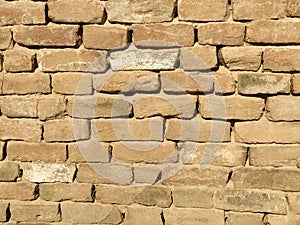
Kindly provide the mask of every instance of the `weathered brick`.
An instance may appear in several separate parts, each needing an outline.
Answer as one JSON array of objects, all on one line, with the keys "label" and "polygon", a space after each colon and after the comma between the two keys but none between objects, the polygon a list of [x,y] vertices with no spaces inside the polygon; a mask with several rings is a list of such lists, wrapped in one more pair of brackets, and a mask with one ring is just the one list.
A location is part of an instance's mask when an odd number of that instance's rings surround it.
[{"label": "weathered brick", "polygon": [[44,138],[46,142],[65,141],[71,141],[88,139],[90,136],[90,131],[89,122],[86,120],[80,120],[68,118],[63,118],[65,119],[59,119],[47,121],[44,124]]},{"label": "weathered brick", "polygon": [[14,181],[19,175],[19,165],[17,163],[8,161],[1,161],[0,164],[0,181]]},{"label": "weathered brick", "polygon": [[0,49],[6,49],[10,47],[12,39],[12,33],[10,28],[6,27],[2,27],[1,29],[0,27]]},{"label": "weathered brick", "polygon": [[262,49],[258,47],[250,47],[246,46],[248,47],[225,47],[221,49],[221,53],[225,63],[227,67],[231,70],[245,70],[256,71],[260,68],[262,57]]},{"label": "weathered brick", "polygon": [[132,26],[133,32],[133,37],[135,44],[140,45],[154,46],[157,44],[164,44],[160,42],[165,42],[166,46],[170,45],[170,46],[174,45],[185,46],[190,46],[194,45],[194,29],[192,24],[180,23],[176,23],[172,24],[141,24]]},{"label": "weathered brick", "polygon": [[64,162],[66,159],[66,146],[62,144],[30,143],[25,142],[21,142],[9,141],[7,145],[7,156],[9,160],[28,162],[34,162],[38,161],[49,162]]},{"label": "weathered brick", "polygon": [[160,225],[161,223],[161,217],[162,209],[154,207],[135,207],[129,206],[127,209],[126,216],[124,221],[124,225],[139,225],[142,220],[143,222],[143,224],[146,225]]},{"label": "weathered brick", "polygon": [[4,159],[4,150],[3,152],[5,144],[4,142],[0,142],[0,161]]},{"label": "weathered brick", "polygon": [[159,0],[151,1],[149,0],[141,2],[132,0],[111,0],[106,3],[106,9],[109,22],[133,23],[147,23],[162,22],[171,21],[173,18],[173,12],[175,4],[175,0]]},{"label": "weathered brick", "polygon": [[234,1],[233,2],[233,19],[236,20],[246,20],[267,19],[275,19],[284,17],[285,13],[285,9],[286,1],[284,0],[273,0],[269,1],[257,0],[236,0]]},{"label": "weathered brick", "polygon": [[247,225],[261,225],[261,222],[262,224],[264,214],[245,213],[241,213],[229,212],[225,214],[227,224],[230,225],[238,225],[242,224]]},{"label": "weathered brick", "polygon": [[231,210],[241,212],[260,212],[280,214],[287,214],[287,201],[284,194],[273,192],[269,192],[257,190],[241,189],[224,189],[222,190],[216,191],[214,199],[214,206],[219,209],[227,210]]},{"label": "weathered brick", "polygon": [[122,217],[121,213],[118,208],[112,205],[91,204],[89,203],[67,203],[69,202],[61,204],[61,208],[63,217],[63,222],[72,223],[84,223],[91,224],[89,223],[106,224],[117,224],[121,223],[122,219]]},{"label": "weathered brick", "polygon": [[128,34],[127,33],[127,28],[122,26],[109,26],[89,25],[85,25],[87,26],[83,26],[83,44],[85,48],[98,49],[111,49],[119,47],[122,47],[126,45],[127,41]]},{"label": "weathered brick", "polygon": [[300,2],[299,4],[298,0],[287,0],[287,15],[293,17],[300,17]]},{"label": "weathered brick", "polygon": [[26,24],[45,24],[46,22],[45,9],[45,3],[40,2],[22,1],[15,1],[9,2],[5,1],[1,1],[0,4],[0,14],[1,16],[0,21],[0,25],[3,26],[7,25]]},{"label": "weathered brick", "polygon": [[60,217],[58,204],[41,202],[12,202],[10,205],[11,219],[15,221],[22,222],[56,222],[60,220]]},{"label": "weathered brick", "polygon": [[66,108],[66,104],[64,98],[61,96],[51,95],[47,95],[49,96],[44,96],[39,99],[38,100],[38,106],[37,110],[38,112],[38,116],[40,120],[44,120],[54,118],[63,115]]},{"label": "weathered brick", "polygon": [[1,140],[22,140],[30,142],[40,142],[42,133],[41,125],[37,120],[25,119],[27,120],[17,119],[8,119],[2,118],[0,121],[1,125],[0,134]]},{"label": "weathered brick", "polygon": [[7,211],[8,205],[9,207],[8,203],[1,202],[0,205],[0,221],[6,221],[7,219],[7,213],[6,213]]},{"label": "weathered brick", "polygon": [[238,76],[238,92],[242,94],[252,95],[257,94],[268,94],[289,93],[290,91],[290,84],[291,76],[287,74],[283,74],[261,73],[239,73]]},{"label": "weathered brick", "polygon": [[244,39],[245,25],[239,23],[225,22],[223,23],[216,23],[199,25],[198,28],[198,34],[199,44],[220,45],[227,45],[231,46],[238,45],[243,45],[244,41]]},{"label": "weathered brick", "polygon": [[23,170],[23,178],[31,182],[41,183],[48,182],[71,182],[73,181],[73,177],[75,173],[76,168],[75,165],[71,164],[38,164],[24,163],[20,166]]},{"label": "weathered brick", "polygon": [[214,87],[216,94],[231,94],[235,92],[236,84],[235,85],[235,80],[233,76],[229,70],[222,66],[218,68],[220,69],[214,73],[215,80],[214,83]]},{"label": "weathered brick", "polygon": [[[134,176],[134,181],[136,184],[149,185],[153,185],[161,182],[163,173],[165,173],[161,170],[166,168],[167,167],[159,166],[158,166],[154,164],[149,164],[145,165],[139,165],[133,168],[135,169],[133,170]],[[174,158],[170,157],[170,159],[166,159],[166,163],[169,162],[175,161],[176,154]]]},{"label": "weathered brick", "polygon": [[63,0],[51,0],[47,2],[47,4],[49,9],[48,14],[49,18],[54,22],[73,23],[100,23],[104,22],[104,16],[105,18],[104,9],[104,5],[102,1],[98,0],[71,0],[67,1]]},{"label": "weathered brick", "polygon": [[292,193],[294,194],[289,194],[288,196],[288,200],[290,208],[290,212],[297,214],[300,214],[300,194],[298,193]]},{"label": "weathered brick", "polygon": [[300,48],[270,48],[265,50],[264,55],[264,69],[276,72],[284,71],[285,72],[296,71],[300,71],[300,67],[298,59],[299,59],[300,55]]},{"label": "weathered brick", "polygon": [[4,69],[9,72],[22,72],[31,71],[35,68],[33,66],[34,62],[35,54],[33,50],[25,49],[27,48],[19,47],[18,46],[13,49],[8,50],[4,52]]},{"label": "weathered brick", "polygon": [[19,182],[15,183],[1,183],[0,186],[1,191],[0,195],[0,199],[10,200],[8,199],[15,200],[19,200],[24,201],[33,200],[37,198],[36,189],[37,191],[37,185],[35,184]]},{"label": "weathered brick", "polygon": [[268,214],[266,218],[268,223],[269,223],[273,225],[296,225],[297,223],[297,219],[298,217],[298,222],[300,222],[299,217],[295,216],[292,216],[294,217],[289,219],[287,216],[277,215]]},{"label": "weathered brick", "polygon": [[232,96],[225,96],[209,95],[204,96],[200,96],[199,101],[199,111],[202,117],[208,119],[215,118],[231,120],[258,120],[262,116],[264,107],[264,99],[260,98],[254,98],[239,96],[238,95]]},{"label": "weathered brick", "polygon": [[90,184],[67,184],[57,183],[55,184],[41,184],[39,187],[40,198],[47,201],[53,201],[57,202],[67,200],[69,200],[77,202],[88,202],[92,201],[92,185]]},{"label": "weathered brick", "polygon": [[292,90],[293,94],[300,94],[300,74],[294,74],[296,75],[292,76]]}]

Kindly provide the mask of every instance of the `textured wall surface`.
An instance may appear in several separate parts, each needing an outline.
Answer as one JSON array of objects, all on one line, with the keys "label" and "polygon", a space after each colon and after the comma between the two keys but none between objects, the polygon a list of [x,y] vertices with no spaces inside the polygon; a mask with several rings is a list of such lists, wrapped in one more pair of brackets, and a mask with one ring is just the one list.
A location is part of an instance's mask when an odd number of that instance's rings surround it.
[{"label": "textured wall surface", "polygon": [[66,225],[71,224],[150,225],[300,225],[300,0],[76,0],[22,0],[0,1],[0,224]]}]

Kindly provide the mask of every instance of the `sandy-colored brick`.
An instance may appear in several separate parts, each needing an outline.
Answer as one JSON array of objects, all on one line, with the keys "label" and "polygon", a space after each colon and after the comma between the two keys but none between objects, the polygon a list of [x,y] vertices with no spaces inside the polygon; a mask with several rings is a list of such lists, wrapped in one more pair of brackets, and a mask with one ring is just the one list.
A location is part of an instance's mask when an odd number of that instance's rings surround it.
[{"label": "sandy-colored brick", "polygon": [[15,45],[14,49],[11,49],[4,52],[4,61],[3,65],[5,70],[8,72],[21,72],[32,71],[34,68],[34,64],[35,52],[32,50],[17,46],[17,48]]},{"label": "sandy-colored brick", "polygon": [[7,213],[6,213],[7,211],[8,205],[9,207],[8,203],[1,202],[0,205],[0,221],[6,221],[7,219]]},{"label": "sandy-colored brick", "polygon": [[276,19],[284,17],[285,13],[286,0],[273,0],[269,1],[259,0],[234,0],[233,3],[233,19],[236,20],[242,20],[240,21],[247,20],[268,19]]},{"label": "sandy-colored brick", "polygon": [[0,161],[3,160],[4,156],[4,152],[3,149],[4,151],[5,142],[0,142]]},{"label": "sandy-colored brick", "polygon": [[26,201],[33,200],[37,198],[37,185],[35,184],[22,182],[19,182],[15,183],[1,183],[0,186],[1,191],[0,195],[0,199],[9,200],[17,200]]},{"label": "sandy-colored brick", "polygon": [[238,92],[241,94],[251,95],[260,94],[270,94],[289,93],[290,91],[290,83],[291,77],[289,74],[285,74],[263,73],[239,73],[238,76]]},{"label": "sandy-colored brick", "polygon": [[104,22],[105,15],[104,12],[104,6],[103,1],[99,0],[67,0],[69,1],[61,0],[51,0],[47,2],[47,4],[49,9],[48,14],[49,18],[54,22],[65,23],[100,23]]},{"label": "sandy-colored brick", "polygon": [[2,27],[4,28],[0,28],[0,48],[1,50],[9,48],[9,47],[11,44],[12,38],[12,34],[11,29],[7,27]]},{"label": "sandy-colored brick", "polygon": [[288,218],[287,216],[277,215],[268,214],[266,218],[267,222],[273,225],[296,225],[298,221],[299,223],[300,221],[300,217],[293,215],[292,218]]},{"label": "sandy-colored brick", "polygon": [[42,129],[41,125],[38,120],[28,119],[9,119],[1,118],[0,122],[2,126],[0,132],[1,141],[2,140],[22,140],[30,142],[40,142],[42,134]]},{"label": "sandy-colored brick", "polygon": [[293,94],[300,94],[300,74],[295,74],[292,78],[292,90]]},{"label": "sandy-colored brick", "polygon": [[300,2],[297,0],[287,0],[287,15],[291,17],[300,17]]},{"label": "sandy-colored brick", "polygon": [[246,46],[248,47],[225,47],[221,49],[221,53],[227,68],[231,70],[256,71],[260,68],[262,57],[262,49],[258,47],[250,47]]},{"label": "sandy-colored brick", "polygon": [[19,165],[17,163],[8,161],[1,161],[0,164],[0,181],[15,181],[15,180],[19,175]]},{"label": "sandy-colored brick", "polygon": [[230,71],[223,66],[219,67],[219,70],[214,73],[215,80],[214,83],[214,87],[216,94],[231,94],[235,92],[236,85],[234,77]]},{"label": "sandy-colored brick", "polygon": [[45,7],[45,3],[41,2],[23,1],[1,1],[0,6],[0,14],[1,16],[0,21],[0,25],[3,26],[7,25],[26,24],[45,24],[46,22]]},{"label": "sandy-colored brick", "polygon": [[3,60],[3,54],[0,54],[0,71],[2,71],[3,67],[3,62],[4,58]]},{"label": "sandy-colored brick", "polygon": [[49,96],[44,96],[38,99],[38,106],[37,110],[38,112],[38,116],[40,120],[44,120],[53,118],[58,117],[63,115],[66,109],[66,103],[63,97],[58,95],[59,96],[53,95],[47,95]]},{"label": "sandy-colored brick", "polygon": [[180,23],[176,23],[172,24],[141,24],[132,26],[133,32],[133,38],[134,42],[138,45],[154,46],[157,44],[164,44],[160,42],[166,42],[165,44],[170,46],[174,45],[185,46],[192,46],[194,43],[194,29],[192,24]]},{"label": "sandy-colored brick", "polygon": [[[138,184],[147,185],[153,185],[161,182],[162,180],[162,174],[165,172],[161,169],[165,169],[166,172],[167,168],[162,166],[160,167],[154,164],[153,165],[149,164],[146,165],[139,165],[135,166],[133,171],[134,175],[134,182]],[[176,154],[175,157],[168,159],[167,158],[165,163],[175,161]]]},{"label": "sandy-colored brick", "polygon": [[225,214],[227,224],[230,225],[241,225],[239,224],[248,225],[261,225],[262,223],[264,214],[245,213],[241,213],[229,212]]},{"label": "sandy-colored brick", "polygon": [[161,217],[162,209],[155,207],[135,207],[131,206],[127,208],[126,216],[124,221],[124,225],[139,225],[141,220],[143,223],[145,225],[160,225],[161,223]]},{"label": "sandy-colored brick", "polygon": [[154,23],[170,21],[173,19],[173,13],[175,4],[175,0],[147,0],[142,2],[138,1],[130,0],[112,0],[106,3],[106,9],[109,22],[132,23]]},{"label": "sandy-colored brick", "polygon": [[125,46],[127,42],[127,38],[128,36],[127,32],[127,28],[122,26],[111,26],[89,25],[85,25],[87,26],[83,26],[83,44],[85,48],[98,49],[111,49]]},{"label": "sandy-colored brick", "polygon": [[225,22],[224,23],[220,23],[204,24],[198,26],[198,36],[199,44],[219,45],[238,46],[243,45],[244,41],[244,39],[245,25],[239,23]]},{"label": "sandy-colored brick", "polygon": [[289,201],[290,210],[291,212],[296,214],[300,214],[300,194],[298,193],[292,193],[288,195],[288,203]]},{"label": "sandy-colored brick", "polygon": [[52,163],[50,162],[64,162],[66,159],[66,146],[63,144],[59,144],[33,143],[21,142],[9,141],[7,145],[7,156],[9,160],[19,161],[26,162],[35,162],[39,161]]},{"label": "sandy-colored brick", "polygon": [[[300,55],[300,48],[286,48],[281,47],[277,48],[267,48],[264,53],[264,69],[267,70],[277,72],[283,72],[300,71],[300,67],[298,59],[299,59]],[[299,35],[296,36],[299,37]]]}]

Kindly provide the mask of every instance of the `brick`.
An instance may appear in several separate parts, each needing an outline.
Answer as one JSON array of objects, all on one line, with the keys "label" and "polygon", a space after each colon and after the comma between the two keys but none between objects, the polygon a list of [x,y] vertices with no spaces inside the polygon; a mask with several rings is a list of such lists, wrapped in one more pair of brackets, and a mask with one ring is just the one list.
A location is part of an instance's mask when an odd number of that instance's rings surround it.
[{"label": "brick", "polygon": [[169,140],[178,141],[191,141],[208,142],[206,141],[213,142],[223,142],[230,141],[230,124],[226,122],[218,121],[207,121],[197,117],[191,120],[187,120],[171,119],[167,120],[166,138]]},{"label": "brick", "polygon": [[287,16],[296,17],[300,17],[300,3],[296,0],[288,0],[287,3]]},{"label": "brick", "polygon": [[225,96],[209,95],[204,96],[200,96],[199,101],[199,111],[202,117],[208,119],[214,118],[232,120],[258,120],[262,116],[264,107],[265,106],[264,99],[260,98],[252,98],[235,95],[236,96]]},{"label": "brick", "polygon": [[175,23],[173,24],[140,24],[132,26],[133,33],[133,37],[135,44],[140,45],[154,46],[157,45],[164,44],[160,42],[166,42],[165,44],[170,46],[174,45],[181,46],[194,46],[194,29],[192,24],[180,23]]},{"label": "brick", "polygon": [[143,224],[146,225],[161,225],[161,217],[162,209],[154,207],[134,207],[130,206],[127,208],[126,217],[125,215],[124,225],[139,225],[142,220],[143,222]]},{"label": "brick", "polygon": [[246,46],[248,47],[225,47],[221,49],[221,53],[225,63],[228,69],[233,70],[237,70],[256,71],[260,68],[261,64],[262,56],[262,49],[257,47],[250,47]]},{"label": "brick", "polygon": [[134,102],[134,107],[133,105],[134,113],[135,118],[143,118],[155,116],[169,117],[188,118],[193,118],[196,113],[196,106],[197,100],[194,96],[188,95],[177,96],[167,95],[162,95],[153,95],[150,97],[142,97]]},{"label": "brick", "polygon": [[300,214],[300,194],[298,193],[293,193],[288,195],[288,199],[290,210],[290,212],[297,214]]},{"label": "brick", "polygon": [[38,116],[40,120],[45,120],[61,116],[63,115],[66,109],[66,104],[64,99],[62,96],[50,95],[48,96],[44,96],[39,99],[38,100],[38,106],[37,110],[38,112]]},{"label": "brick", "polygon": [[0,142],[0,161],[4,159],[4,150],[3,152],[5,144],[4,142]]},{"label": "brick", "polygon": [[300,74],[294,74],[296,75],[292,76],[292,90],[293,94],[300,94]]},{"label": "brick", "polygon": [[[266,218],[267,218],[268,223],[272,224],[273,225],[296,225],[297,222],[296,223],[292,223],[296,221],[297,221],[297,220],[297,216],[293,216],[295,217],[295,220],[291,219],[289,222],[288,219],[286,216],[276,215],[269,214]],[[299,219],[298,221],[299,222]]]},{"label": "brick", "polygon": [[3,94],[27,94],[42,93],[44,94],[51,93],[50,82],[50,76],[41,72],[41,71],[37,70],[33,73],[11,74],[4,74],[3,81]]},{"label": "brick", "polygon": [[300,43],[300,39],[299,35],[297,35],[300,31],[300,23],[291,21],[279,21],[263,20],[261,21],[254,21],[250,23],[247,27],[247,31],[246,38],[247,42],[254,43],[258,43],[279,44],[295,44]]},{"label": "brick", "polygon": [[20,119],[7,119],[1,118],[0,122],[3,128],[0,130],[0,134],[1,140],[11,140],[9,139],[16,140],[21,140],[31,142],[40,142],[42,133],[41,124],[36,120],[28,119],[24,120]]},{"label": "brick", "polygon": [[7,156],[9,160],[27,162],[35,162],[39,161],[46,162],[62,162],[66,161],[66,146],[62,144],[31,143],[21,142],[9,141],[7,145]]},{"label": "brick", "polygon": [[0,54],[0,70],[1,72],[3,68],[3,64],[4,58],[2,54]]},{"label": "brick", "polygon": [[53,46],[57,47],[58,46],[76,46],[77,42],[79,38],[78,36],[79,26],[71,25],[65,26],[67,25],[50,25],[46,26],[19,26],[14,28],[14,40],[18,43],[22,45],[29,46],[49,46],[49,47]]},{"label": "brick", "polygon": [[22,72],[33,71],[34,67],[34,62],[35,54],[33,50],[31,50],[24,48],[20,47],[16,47],[13,49],[11,49],[4,52],[4,65],[3,63],[4,69],[8,72]]},{"label": "brick", "polygon": [[1,16],[0,23],[1,26],[9,25],[24,24],[45,24],[46,22],[45,9],[45,3],[39,2],[32,2],[28,1],[24,2],[20,1],[16,1],[12,2],[2,1],[0,4],[0,12]]},{"label": "brick", "polygon": [[107,74],[95,75],[93,77],[93,85],[95,89],[99,92],[116,93],[120,92],[125,93],[132,93],[130,94],[140,93],[159,92],[160,86],[158,79],[158,74],[153,72],[147,71],[119,71],[111,74]]},{"label": "brick", "polygon": [[2,28],[0,28],[0,48],[1,50],[9,48],[11,44],[12,38],[12,33],[10,28],[4,27]]},{"label": "brick", "polygon": [[200,45],[195,45],[194,47],[186,48],[182,48],[180,54],[180,68],[186,71],[189,70],[207,70],[216,67],[218,63],[217,58],[217,53],[216,47],[212,46]]},{"label": "brick", "polygon": [[55,22],[70,23],[100,23],[104,22],[104,16],[105,18],[104,10],[104,6],[102,1],[98,0],[72,0],[68,1],[62,0],[52,0],[47,2],[48,8],[49,8],[48,15],[51,20]]},{"label": "brick", "polygon": [[98,49],[111,49],[119,47],[122,47],[126,45],[127,41],[128,34],[127,33],[127,28],[122,26],[109,26],[89,25],[85,25],[87,26],[83,26],[83,44],[85,48]]},{"label": "brick", "polygon": [[134,119],[115,119],[109,120],[99,119],[95,121],[95,128],[99,138],[99,140],[106,142],[117,141],[121,140],[124,141],[163,141],[163,120],[160,118],[151,118],[149,119],[140,120]]},{"label": "brick", "polygon": [[8,161],[1,161],[0,164],[0,181],[15,181],[15,180],[19,175],[19,165],[17,163]]},{"label": "brick", "polygon": [[162,87],[164,91],[165,92],[175,94],[184,94],[188,93],[195,94],[212,92],[213,88],[213,84],[214,80],[212,76],[207,76],[207,74],[188,73],[180,70],[177,70],[173,71],[163,71],[160,73],[161,77]]},{"label": "brick", "polygon": [[173,12],[175,4],[175,0],[158,0],[152,1],[148,0],[143,2],[141,2],[130,0],[113,0],[106,3],[106,9],[109,22],[132,23],[146,23],[165,22],[173,20]]},{"label": "brick", "polygon": [[175,143],[171,142],[146,142],[148,143],[140,142],[125,142],[121,143],[112,143],[112,154],[113,158],[121,162],[138,163],[159,163],[166,162],[166,160],[173,162],[177,160],[176,147]]},{"label": "brick", "polygon": [[40,198],[47,201],[52,201],[56,202],[68,200],[78,202],[88,202],[92,201],[92,185],[90,184],[68,184],[57,183],[53,184],[41,184],[39,187]]},{"label": "brick", "polygon": [[12,96],[8,97],[4,97],[0,98],[0,100],[1,112],[8,117],[15,117],[19,118],[23,117],[28,118],[36,118],[37,116],[37,105],[38,101],[36,97],[30,96]]},{"label": "brick", "polygon": [[222,189],[224,190],[219,190],[215,192],[214,202],[214,206],[219,209],[235,211],[242,212],[261,212],[279,214],[287,214],[287,201],[284,194],[273,192],[269,192],[257,190],[239,189]]},{"label": "brick", "polygon": [[208,225],[223,224],[224,222],[224,212],[219,210],[209,209],[185,209],[171,208],[163,211],[164,213],[166,223],[164,224],[169,225],[181,224],[190,225]]},{"label": "brick", "polygon": [[93,50],[77,49],[49,49],[45,50],[40,50],[37,55],[39,67],[43,72],[95,72],[104,71],[106,67],[106,53],[102,51]]},{"label": "brick", "polygon": [[179,0],[178,5],[178,10],[179,20],[194,21],[223,21],[226,19],[227,9],[227,1],[225,0],[210,0],[210,1],[205,3],[205,2],[199,0],[195,1],[191,0]]},{"label": "brick", "polygon": [[41,202],[12,202],[10,205],[11,219],[15,221],[22,222],[56,222],[60,220],[60,217],[58,204]]},{"label": "brick", "polygon": [[[162,179],[162,173],[164,172],[161,170],[166,168],[166,167],[148,164],[146,165],[138,166],[134,167],[133,174],[134,172],[134,182],[138,184],[147,185],[154,185],[160,183]],[[167,159],[166,161],[172,161],[168,159]],[[175,161],[174,158],[173,161]]]},{"label": "brick", "polygon": [[71,182],[73,181],[73,177],[75,173],[76,168],[75,165],[71,164],[63,164],[59,163],[51,164],[37,164],[25,163],[21,166],[23,170],[23,178],[28,181],[37,183],[54,182]]},{"label": "brick", "polygon": [[263,214],[243,213],[242,213],[229,212],[224,216],[227,218],[226,221],[228,225],[238,225],[242,224],[247,225],[261,225],[261,224],[263,220]]},{"label": "brick", "polygon": [[224,67],[220,66],[218,72],[217,70],[214,74],[215,79],[214,86],[216,94],[231,94],[235,92],[236,84],[235,85],[235,80],[232,74],[229,70]]},{"label": "brick", "polygon": [[299,137],[300,133],[300,123],[296,122],[290,123],[292,122],[271,122],[266,119],[263,119],[259,121],[248,122],[244,122],[236,123],[235,126],[236,139],[238,142],[251,143],[286,143],[284,144],[291,143],[299,143],[300,141]]},{"label": "brick", "polygon": [[297,59],[300,57],[300,49],[296,48],[272,48],[270,49],[266,49],[264,53],[264,69],[276,72],[281,72],[279,71],[285,72],[296,71],[300,71],[300,66]]},{"label": "brick", "polygon": [[255,0],[235,0],[233,3],[233,19],[236,20],[247,20],[268,19],[276,19],[284,17],[285,13],[285,8],[286,2],[283,0],[273,0],[269,1]]},{"label": "brick", "polygon": [[261,73],[239,73],[238,76],[238,92],[241,94],[251,95],[258,94],[268,94],[289,93],[290,91],[290,84],[291,76],[287,74],[283,74]]},{"label": "brick", "polygon": [[8,204],[8,203],[1,202],[0,205],[0,221],[5,221],[3,222],[7,221],[7,214],[6,212],[9,205]]},{"label": "brick", "polygon": [[89,138],[90,136],[90,131],[89,122],[86,120],[80,120],[68,118],[63,118],[65,119],[58,119],[44,122],[44,138],[46,142],[67,141],[84,140]]},{"label": "brick", "polygon": [[1,183],[0,186],[1,191],[0,195],[0,199],[9,200],[9,199],[13,200],[17,200],[26,201],[33,200],[37,198],[36,189],[37,191],[37,185],[35,184],[19,182],[15,183]]},{"label": "brick", "polygon": [[243,45],[244,41],[244,37],[245,27],[243,24],[229,22],[226,22],[222,23],[207,24],[199,25],[198,28],[198,34],[199,44],[220,45],[238,46]]},{"label": "brick", "polygon": [[86,223],[91,224],[89,223],[106,224],[117,224],[121,223],[122,219],[122,217],[121,213],[117,207],[110,205],[106,205],[83,203],[63,203],[62,205],[61,203],[61,207],[63,218],[63,222],[72,223]]}]

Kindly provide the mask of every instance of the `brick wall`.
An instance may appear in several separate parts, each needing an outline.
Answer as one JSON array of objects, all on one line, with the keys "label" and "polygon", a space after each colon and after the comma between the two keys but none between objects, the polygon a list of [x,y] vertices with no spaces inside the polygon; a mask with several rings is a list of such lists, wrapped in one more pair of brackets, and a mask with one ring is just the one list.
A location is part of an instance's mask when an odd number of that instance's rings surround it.
[{"label": "brick wall", "polygon": [[176,225],[300,225],[300,46],[300,0],[150,0],[20,0],[8,1],[0,0],[0,215],[0,224],[66,225],[71,224]]}]

